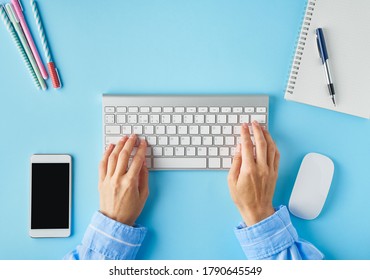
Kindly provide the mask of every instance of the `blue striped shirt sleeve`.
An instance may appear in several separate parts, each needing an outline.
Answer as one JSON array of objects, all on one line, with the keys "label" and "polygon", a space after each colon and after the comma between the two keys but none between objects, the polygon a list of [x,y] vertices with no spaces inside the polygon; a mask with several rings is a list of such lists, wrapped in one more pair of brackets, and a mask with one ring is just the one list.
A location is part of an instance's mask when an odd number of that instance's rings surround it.
[{"label": "blue striped shirt sleeve", "polygon": [[147,232],[147,229],[139,225],[133,227],[123,224],[111,219],[100,212],[96,212],[93,216],[91,222],[86,231],[81,245],[77,246],[77,248],[65,256],[64,259],[81,260],[130,260],[135,259],[137,253],[144,239]]},{"label": "blue striped shirt sleeve", "polygon": [[243,223],[238,226],[235,230],[235,234],[239,241],[245,254],[248,259],[286,260],[309,259],[323,259],[324,255],[314,246],[310,243],[299,238],[295,229],[291,222],[289,212],[285,206],[280,206],[273,215],[252,226],[248,227]]}]

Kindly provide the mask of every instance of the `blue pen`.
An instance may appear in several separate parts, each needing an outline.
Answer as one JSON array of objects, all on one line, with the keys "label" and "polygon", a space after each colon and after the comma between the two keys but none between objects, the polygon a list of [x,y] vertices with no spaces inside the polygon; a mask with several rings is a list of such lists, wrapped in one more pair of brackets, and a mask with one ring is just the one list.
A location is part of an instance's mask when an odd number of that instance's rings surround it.
[{"label": "blue pen", "polygon": [[324,66],[325,73],[330,96],[334,105],[335,107],[336,105],[335,98],[335,94],[334,87],[330,70],[329,63],[329,59],[327,50],[324,36],[322,28],[317,28],[316,31],[316,36],[317,44],[320,56],[322,63]]}]

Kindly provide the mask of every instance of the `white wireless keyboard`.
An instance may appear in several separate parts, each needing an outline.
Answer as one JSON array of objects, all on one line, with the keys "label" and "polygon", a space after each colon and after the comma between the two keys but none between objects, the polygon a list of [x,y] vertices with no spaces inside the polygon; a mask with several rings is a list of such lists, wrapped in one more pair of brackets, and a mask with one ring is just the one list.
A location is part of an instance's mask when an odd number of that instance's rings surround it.
[{"label": "white wireless keyboard", "polygon": [[[240,139],[240,124],[249,123],[255,120],[267,128],[268,122],[269,97],[265,95],[103,95],[103,142],[106,149],[110,143],[116,144],[123,135],[137,134],[141,138],[147,139],[148,147],[146,153],[146,160],[149,170],[218,169],[230,169],[236,145]],[[132,156],[136,153],[136,149],[134,149]]]}]

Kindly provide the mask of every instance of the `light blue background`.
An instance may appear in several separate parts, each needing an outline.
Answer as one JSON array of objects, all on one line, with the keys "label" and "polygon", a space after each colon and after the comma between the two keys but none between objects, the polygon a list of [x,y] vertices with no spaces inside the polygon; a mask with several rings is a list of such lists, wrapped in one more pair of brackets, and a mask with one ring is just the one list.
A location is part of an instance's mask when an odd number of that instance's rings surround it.
[{"label": "light blue background", "polygon": [[[336,169],[331,189],[322,213],[316,220],[308,221],[291,218],[301,237],[312,242],[330,259],[370,259],[370,163],[370,121],[305,105],[285,101],[283,97],[295,44],[305,6],[305,0],[258,0],[205,0],[76,1],[69,0],[39,1],[39,5],[53,53],[64,84],[63,90],[55,91],[48,80],[49,90],[45,92],[37,91],[4,25],[0,23],[0,223],[0,259],[60,259],[80,242],[93,212],[98,209],[97,169],[102,153],[101,97],[103,93],[135,93],[236,94],[263,93],[270,95],[270,130],[281,152],[280,174],[274,199],[275,205],[287,204],[301,160],[307,152],[319,152],[333,158]],[[151,172],[150,177],[150,196],[139,221],[150,229],[138,256],[141,259],[245,259],[244,255],[233,233],[233,229],[241,219],[229,195],[226,179],[227,172],[217,171]],[[31,239],[28,235],[30,156],[35,153],[67,153],[73,156],[73,219],[72,237],[63,239]],[[38,36],[28,1],[23,1],[29,23],[38,42]]]}]

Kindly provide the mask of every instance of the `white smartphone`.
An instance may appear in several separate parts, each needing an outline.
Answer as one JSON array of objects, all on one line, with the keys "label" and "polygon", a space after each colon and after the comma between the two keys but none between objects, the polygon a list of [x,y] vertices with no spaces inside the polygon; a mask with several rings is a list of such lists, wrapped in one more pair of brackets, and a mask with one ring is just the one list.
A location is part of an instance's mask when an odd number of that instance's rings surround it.
[{"label": "white smartphone", "polygon": [[72,162],[71,155],[34,154],[31,158],[31,174],[30,207],[30,224],[29,235],[32,237],[66,237],[70,236],[71,230],[71,202]]}]

